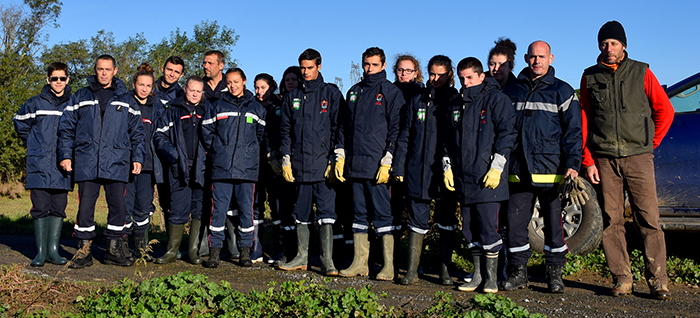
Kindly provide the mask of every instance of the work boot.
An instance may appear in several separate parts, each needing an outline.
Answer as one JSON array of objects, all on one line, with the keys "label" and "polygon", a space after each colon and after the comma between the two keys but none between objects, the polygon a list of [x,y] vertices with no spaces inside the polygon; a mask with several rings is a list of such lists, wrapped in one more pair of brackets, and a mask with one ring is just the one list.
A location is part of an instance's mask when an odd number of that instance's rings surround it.
[{"label": "work boot", "polygon": [[123,257],[127,258],[130,262],[134,263],[135,259],[132,254],[130,250],[129,245],[128,235],[124,235],[121,239],[119,243],[119,251]]},{"label": "work boot", "polygon": [[132,257],[137,260],[142,258],[146,262],[153,262],[154,258],[148,253],[148,240],[147,233],[134,233],[134,245],[135,245]]},{"label": "work boot", "polygon": [[282,230],[283,242],[284,253],[279,260],[273,262],[273,267],[279,267],[284,264],[291,260],[296,256],[298,248],[296,229],[295,227],[287,227],[280,229]]},{"label": "work boot", "polygon": [[251,251],[251,247],[239,247],[240,254],[239,261],[239,265],[243,267],[252,267],[253,263],[250,256]]},{"label": "work boot", "polygon": [[32,266],[44,266],[47,254],[48,230],[48,218],[38,218],[33,220],[34,227],[35,241],[37,249],[37,254],[30,264]]},{"label": "work boot", "polygon": [[188,250],[187,259],[189,263],[193,264],[198,265],[202,263],[202,259],[198,256],[199,250],[200,237],[201,229],[201,220],[196,220],[192,219],[190,226],[190,231],[188,243]]},{"label": "work boot", "polygon": [[498,293],[498,253],[486,252],[485,266],[486,280],[484,281],[483,292],[486,293]]},{"label": "work boot", "polygon": [[394,254],[394,238],[392,234],[389,234],[381,236],[382,243],[383,261],[383,267],[376,277],[377,280],[382,280],[389,281],[393,280],[394,276],[394,266],[393,262]]},{"label": "work boot", "polygon": [[231,220],[232,216],[227,216],[225,223],[225,240],[224,245],[228,254],[228,259],[230,260],[239,259],[240,253],[237,244],[237,239],[235,233],[236,227]]},{"label": "work boot", "polygon": [[508,278],[502,282],[501,287],[502,290],[510,291],[528,287],[527,265],[508,265]]},{"label": "work boot", "polygon": [[76,253],[71,261],[69,268],[76,269],[84,268],[85,267],[92,266],[93,264],[91,252],[91,248],[92,240],[78,240],[78,249]]},{"label": "work boot", "polygon": [[217,268],[219,265],[221,248],[215,248],[211,247],[209,255],[208,260],[207,260],[203,262],[203,266],[207,268]]},{"label": "work boot", "polygon": [[611,289],[611,295],[615,297],[619,297],[632,294],[633,287],[633,283],[631,282],[624,282],[618,281],[615,286]]},{"label": "work boot", "polygon": [[661,300],[669,300],[671,297],[671,295],[667,285],[657,283],[656,285],[650,286],[650,296],[656,299]]},{"label": "work boot", "polygon": [[108,241],[107,250],[104,259],[104,263],[109,265],[128,266],[133,265],[133,261],[130,260],[130,258],[123,254],[123,241],[122,237],[117,239],[111,239]]},{"label": "work boot", "polygon": [[563,293],[565,289],[565,286],[562,279],[562,273],[563,265],[559,265],[547,264],[546,266],[545,279],[548,285],[548,288],[551,293]]},{"label": "work boot", "polygon": [[458,286],[458,290],[463,291],[473,291],[477,289],[481,285],[482,279],[482,273],[481,266],[483,258],[483,252],[479,247],[471,249],[472,259],[474,269],[472,277],[470,281],[466,283],[462,284]]},{"label": "work boot", "polygon": [[155,263],[160,264],[167,264],[175,262],[177,259],[177,253],[179,249],[184,231],[184,224],[176,225],[170,223],[167,225],[168,229],[168,235],[167,250],[165,254],[159,258],[155,259]]},{"label": "work boot", "polygon": [[450,275],[449,270],[449,266],[451,262],[453,250],[453,231],[442,230],[440,232],[441,254],[441,265],[440,280],[440,284],[445,285],[453,285],[453,281]]},{"label": "work boot", "polygon": [[279,266],[279,269],[288,271],[293,270],[306,270],[308,263],[308,256],[309,242],[310,232],[307,224],[296,224],[297,244],[297,254],[295,258],[288,262]]},{"label": "work boot", "polygon": [[417,279],[417,270],[420,262],[420,258],[422,250],[422,246],[424,237],[424,234],[420,234],[413,231],[409,231],[408,255],[408,259],[407,272],[400,282],[403,285],[413,285]]},{"label": "work boot", "polygon": [[263,221],[255,220],[254,223],[254,229],[253,233],[254,237],[254,240],[250,255],[252,263],[263,263],[263,251],[260,239],[259,240],[261,227],[259,224]]},{"label": "work boot", "polygon": [[47,261],[54,264],[59,265],[65,265],[68,261],[68,260],[60,256],[58,251],[59,249],[60,239],[63,222],[63,218],[59,217],[54,217],[50,216],[47,217],[48,221],[47,249]]},{"label": "work boot", "polygon": [[322,264],[321,270],[324,275],[329,276],[337,276],[339,271],[335,268],[333,258],[332,259],[333,251],[333,229],[331,224],[320,225],[321,260]]},{"label": "work boot", "polygon": [[367,276],[369,273],[368,263],[369,253],[369,248],[368,233],[353,233],[353,239],[354,253],[353,260],[350,266],[346,269],[339,272],[339,275],[344,277],[363,276]]}]

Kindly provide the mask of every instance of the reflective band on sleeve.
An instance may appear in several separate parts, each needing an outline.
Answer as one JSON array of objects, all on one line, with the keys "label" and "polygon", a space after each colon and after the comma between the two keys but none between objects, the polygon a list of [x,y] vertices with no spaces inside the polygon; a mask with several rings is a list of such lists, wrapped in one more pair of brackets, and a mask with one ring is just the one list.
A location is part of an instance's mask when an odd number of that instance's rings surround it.
[{"label": "reflective band on sleeve", "polygon": [[265,222],[263,221],[265,220],[254,220],[253,223],[254,225],[258,225]]},{"label": "reflective band on sleeve", "polygon": [[120,231],[124,230],[125,226],[123,225],[112,225],[108,224],[107,226],[107,230],[118,231]]},{"label": "reflective band on sleeve", "polygon": [[304,222],[297,220],[295,220],[295,223],[298,224],[309,225],[313,223],[311,222]]},{"label": "reflective band on sleeve", "polygon": [[471,242],[473,243],[468,243],[467,245],[468,249],[470,249],[475,248],[480,246],[481,245],[477,242]]},{"label": "reflective band on sleeve", "polygon": [[96,100],[91,100],[93,101],[83,101],[76,105],[66,106],[67,107],[63,110],[66,111],[74,111],[82,107],[87,106],[93,106],[98,104],[100,103]]},{"label": "reflective band on sleeve", "polygon": [[169,122],[168,125],[160,128],[156,129],[157,132],[164,133],[170,129],[170,127],[174,126],[174,124],[173,122]]},{"label": "reflective band on sleeve", "polygon": [[267,125],[266,124],[266,122],[258,117],[257,115],[250,113],[246,113],[245,116],[248,117],[252,118],[257,122],[263,126]]},{"label": "reflective band on sleeve", "polygon": [[378,234],[381,233],[391,232],[392,228],[392,226],[387,226],[385,227],[381,227],[376,229],[376,231]]},{"label": "reflective band on sleeve", "polygon": [[94,232],[95,230],[95,225],[87,227],[81,227],[76,224],[75,223],[74,230],[81,232]]},{"label": "reflective band on sleeve", "polygon": [[253,232],[255,227],[254,226],[246,228],[243,228],[239,226],[238,228],[240,232],[246,233]]},{"label": "reflective band on sleeve", "polygon": [[448,226],[443,225],[438,223],[437,225],[439,229],[446,230],[456,230],[458,227],[458,225],[456,224]]},{"label": "reflective band on sleeve", "polygon": [[576,94],[574,93],[572,96],[559,106],[559,111],[563,112],[567,111],[572,102],[573,101],[577,101],[578,99]]},{"label": "reflective band on sleeve", "polygon": [[149,224],[149,220],[148,218],[143,221],[141,222],[136,222],[136,225],[140,227],[140,226],[144,226]]},{"label": "reflective band on sleeve", "polygon": [[367,230],[369,227],[370,226],[354,223],[353,222],[352,228],[358,229],[361,230]]},{"label": "reflective band on sleeve", "polygon": [[13,118],[16,120],[25,120],[31,118],[35,118],[38,116],[61,116],[62,112],[61,111],[53,110],[38,110],[34,113],[29,113],[21,115],[16,114]]},{"label": "reflective band on sleeve", "polygon": [[328,224],[334,224],[336,220],[332,218],[323,218],[318,220],[319,225]]},{"label": "reflective band on sleeve", "polygon": [[530,249],[530,245],[529,243],[527,244],[522,246],[509,248],[508,251],[512,253],[514,253],[526,251]]},{"label": "reflective band on sleeve", "polygon": [[131,113],[133,115],[137,116],[141,116],[141,112],[139,110],[135,110],[131,108],[128,108],[129,113]]},{"label": "reflective band on sleeve", "polygon": [[209,229],[212,232],[223,232],[225,228],[225,226],[220,227],[216,227],[211,225],[210,224]]},{"label": "reflective band on sleeve", "polygon": [[237,216],[238,214],[238,210],[232,211],[234,210],[228,210],[226,214],[229,216]]},{"label": "reflective band on sleeve", "polygon": [[333,235],[333,240],[343,239],[344,237],[345,236],[341,234],[339,235]]},{"label": "reflective band on sleeve", "polygon": [[276,221],[272,221],[272,225],[279,225],[281,224],[281,220],[274,220]]},{"label": "reflective band on sleeve", "polygon": [[130,229],[132,227],[133,223],[134,222],[130,222],[130,223],[125,224],[125,228],[128,229]]},{"label": "reflective band on sleeve", "polygon": [[483,245],[483,249],[488,251],[491,250],[496,247],[503,244],[503,243],[502,239],[499,239],[498,241],[492,244],[487,245]]},{"label": "reflective band on sleeve", "polygon": [[413,232],[424,235],[428,233],[429,231],[429,229],[422,229],[415,227],[409,225],[409,227]]},{"label": "reflective band on sleeve", "polygon": [[554,113],[558,113],[558,105],[553,103],[536,102],[530,101],[525,102],[516,102],[516,111],[529,110],[544,111]]},{"label": "reflective band on sleeve", "polygon": [[396,226],[392,226],[392,231],[398,231],[402,230],[403,226],[402,228],[402,225],[394,225]]},{"label": "reflective band on sleeve", "polygon": [[567,245],[565,244],[564,246],[557,248],[552,249],[550,246],[545,245],[544,250],[553,253],[561,253],[567,251],[568,249]]}]

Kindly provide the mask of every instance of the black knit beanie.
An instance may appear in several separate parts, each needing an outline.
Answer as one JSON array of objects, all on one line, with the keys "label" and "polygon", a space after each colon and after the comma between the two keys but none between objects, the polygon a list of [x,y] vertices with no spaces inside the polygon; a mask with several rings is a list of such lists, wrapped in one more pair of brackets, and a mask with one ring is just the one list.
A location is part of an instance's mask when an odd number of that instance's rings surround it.
[{"label": "black knit beanie", "polygon": [[627,41],[625,32],[623,26],[617,21],[612,20],[608,22],[603,25],[599,31],[598,36],[598,42],[599,44],[603,41],[607,39],[614,39],[619,41],[623,46],[627,47]]}]

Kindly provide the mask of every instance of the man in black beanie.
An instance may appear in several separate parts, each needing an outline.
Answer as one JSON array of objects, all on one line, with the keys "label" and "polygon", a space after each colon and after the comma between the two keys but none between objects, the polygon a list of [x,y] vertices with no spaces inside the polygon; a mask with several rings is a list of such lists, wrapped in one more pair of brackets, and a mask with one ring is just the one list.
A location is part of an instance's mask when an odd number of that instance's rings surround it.
[{"label": "man in black beanie", "polygon": [[629,59],[626,50],[627,40],[623,26],[618,21],[610,21],[602,26],[598,34],[598,43],[601,53],[597,60],[597,64],[585,70],[581,83],[581,106],[588,120],[587,125],[583,127],[584,147],[583,173],[594,184],[600,184],[605,216],[603,246],[608,264],[615,280],[615,285],[610,292],[614,296],[631,295],[633,280],[625,236],[624,219],[625,202],[624,187],[628,190],[629,201],[634,215],[635,224],[639,229],[642,237],[646,269],[645,274],[653,299],[670,299],[666,269],[666,250],[664,234],[660,226],[653,157],[653,151],[661,142],[673,120],[674,110],[664,90],[649,68],[648,64]]}]

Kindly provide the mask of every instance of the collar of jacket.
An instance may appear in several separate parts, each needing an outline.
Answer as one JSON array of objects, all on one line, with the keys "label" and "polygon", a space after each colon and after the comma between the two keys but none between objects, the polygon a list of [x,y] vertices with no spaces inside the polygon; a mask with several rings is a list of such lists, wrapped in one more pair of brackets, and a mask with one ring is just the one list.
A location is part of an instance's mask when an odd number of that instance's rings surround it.
[{"label": "collar of jacket", "polygon": [[494,89],[498,89],[500,87],[498,83],[494,78],[490,77],[486,77],[482,83],[478,85],[466,88],[462,88],[460,92],[464,101],[468,103],[473,101],[479,96],[484,93]]},{"label": "collar of jacket", "polygon": [[455,88],[446,83],[444,85],[438,88],[434,88],[429,83],[425,89],[427,99],[437,101],[442,101],[450,99],[457,92]]},{"label": "collar of jacket", "polygon": [[377,84],[383,82],[381,81],[386,80],[386,70],[383,70],[379,72],[374,74],[370,74],[364,73],[363,76],[362,82],[367,85],[369,86],[373,86]]},{"label": "collar of jacket", "polygon": [[[118,96],[123,94],[127,92],[126,86],[123,81],[116,77],[113,77],[112,82],[110,88],[114,89],[114,94]],[[98,81],[96,75],[92,75],[87,78],[88,86],[93,92],[95,92],[103,87],[101,85]]]},{"label": "collar of jacket", "polygon": [[146,99],[146,101],[144,104],[140,104],[140,103],[136,96],[136,91],[134,90],[130,90],[129,93],[133,96],[135,101],[136,101],[139,106],[148,106],[152,107],[153,106],[155,101],[154,97],[156,97],[152,94],[149,94]]},{"label": "collar of jacket", "polygon": [[527,82],[531,86],[529,87],[534,87],[536,84],[541,82],[545,84],[550,85],[555,82],[555,71],[554,67],[550,65],[547,73],[543,76],[533,81],[530,78],[530,71],[529,67],[525,67],[519,74],[517,78],[519,80]]},{"label": "collar of jacket", "polygon": [[162,84],[164,80],[163,76],[160,76],[154,83],[154,92],[158,91],[159,92],[163,92],[161,93],[167,94],[180,88],[180,86],[177,82],[171,85],[167,88],[163,88]]},{"label": "collar of jacket", "polygon": [[322,75],[319,71],[318,77],[315,79],[310,81],[306,81],[306,79],[302,84],[302,89],[306,92],[311,92],[317,90],[324,82],[324,80]]},{"label": "collar of jacket", "polygon": [[[187,110],[185,103],[187,103],[186,98],[185,96],[181,96],[176,98],[168,104],[172,106]],[[200,102],[196,106],[196,107],[200,107],[206,109],[209,107],[209,102],[203,95],[202,98]]]},{"label": "collar of jacket", "polygon": [[239,107],[247,103],[254,98],[254,94],[246,88],[244,94],[240,97],[236,97],[229,93],[225,94],[223,98],[223,100],[237,107]]},{"label": "collar of jacket", "polygon": [[71,87],[66,84],[63,95],[59,97],[54,94],[49,84],[45,84],[40,95],[44,99],[50,102],[55,106],[60,105],[69,100],[71,96]]},{"label": "collar of jacket", "polygon": [[[600,68],[610,73],[613,73],[613,70],[602,62],[602,54],[598,56],[597,60],[597,64],[598,68]],[[623,59],[617,64],[619,64],[617,70],[621,69],[626,63],[625,63],[628,59],[628,54],[626,50],[623,51],[624,54]]]}]

